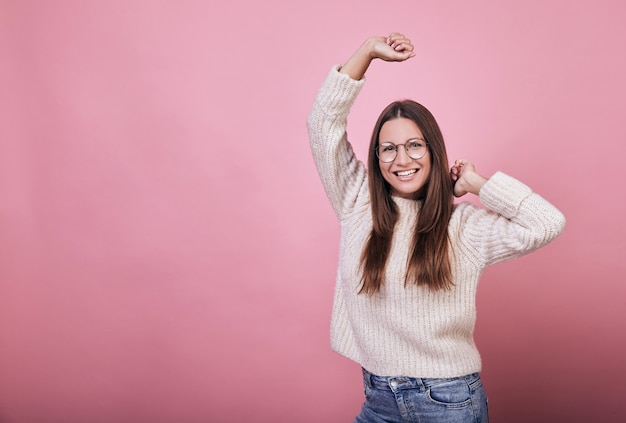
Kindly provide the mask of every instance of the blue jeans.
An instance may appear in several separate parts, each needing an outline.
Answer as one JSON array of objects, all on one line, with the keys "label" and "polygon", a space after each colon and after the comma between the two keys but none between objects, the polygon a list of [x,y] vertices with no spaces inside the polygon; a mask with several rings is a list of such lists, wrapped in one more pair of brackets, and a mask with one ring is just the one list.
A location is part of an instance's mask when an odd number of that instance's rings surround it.
[{"label": "blue jeans", "polygon": [[455,378],[422,378],[400,377],[383,377],[374,375],[363,369],[365,392],[365,401],[360,414],[355,418],[354,423],[405,423],[409,422],[428,423],[488,423],[487,398],[478,373],[468,375]]}]

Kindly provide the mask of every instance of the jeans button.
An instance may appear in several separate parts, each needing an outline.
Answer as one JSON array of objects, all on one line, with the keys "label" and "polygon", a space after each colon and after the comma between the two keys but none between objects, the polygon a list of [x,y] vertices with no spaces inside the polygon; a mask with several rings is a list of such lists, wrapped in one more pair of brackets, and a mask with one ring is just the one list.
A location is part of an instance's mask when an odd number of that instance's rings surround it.
[{"label": "jeans button", "polygon": [[397,381],[393,380],[391,382],[390,380],[390,385],[392,388],[396,388],[397,386]]}]

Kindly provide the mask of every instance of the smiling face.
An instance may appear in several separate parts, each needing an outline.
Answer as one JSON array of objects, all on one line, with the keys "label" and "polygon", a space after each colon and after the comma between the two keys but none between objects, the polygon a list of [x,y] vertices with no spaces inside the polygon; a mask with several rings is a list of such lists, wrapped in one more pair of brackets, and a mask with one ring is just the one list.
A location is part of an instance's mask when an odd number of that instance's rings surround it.
[{"label": "smiling face", "polygon": [[382,176],[391,186],[393,195],[412,199],[419,198],[421,194],[416,195],[427,183],[429,179],[431,168],[431,156],[429,151],[421,159],[413,159],[409,157],[406,150],[402,144],[408,143],[413,140],[424,140],[424,136],[418,126],[413,120],[401,117],[386,121],[382,126],[379,135],[379,144],[386,143],[390,143],[397,146],[397,155],[393,162],[387,163],[379,160],[379,165]]}]

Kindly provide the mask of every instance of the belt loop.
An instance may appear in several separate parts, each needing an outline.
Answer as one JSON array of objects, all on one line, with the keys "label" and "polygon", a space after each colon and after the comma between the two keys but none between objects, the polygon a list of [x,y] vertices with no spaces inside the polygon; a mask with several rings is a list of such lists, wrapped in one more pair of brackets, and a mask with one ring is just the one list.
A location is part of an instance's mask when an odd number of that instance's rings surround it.
[{"label": "belt loop", "polygon": [[372,388],[371,375],[366,369],[362,367],[362,370],[364,382],[370,389]]}]

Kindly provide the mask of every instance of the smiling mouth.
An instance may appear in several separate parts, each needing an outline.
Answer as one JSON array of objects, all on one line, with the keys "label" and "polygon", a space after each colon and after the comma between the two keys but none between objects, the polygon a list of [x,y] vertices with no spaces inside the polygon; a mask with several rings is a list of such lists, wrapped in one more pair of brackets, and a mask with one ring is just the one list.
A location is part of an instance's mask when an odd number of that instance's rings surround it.
[{"label": "smiling mouth", "polygon": [[413,170],[401,171],[395,172],[393,173],[397,176],[404,177],[410,176],[416,173],[417,171],[417,169],[411,169]]}]

